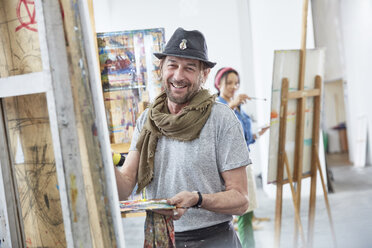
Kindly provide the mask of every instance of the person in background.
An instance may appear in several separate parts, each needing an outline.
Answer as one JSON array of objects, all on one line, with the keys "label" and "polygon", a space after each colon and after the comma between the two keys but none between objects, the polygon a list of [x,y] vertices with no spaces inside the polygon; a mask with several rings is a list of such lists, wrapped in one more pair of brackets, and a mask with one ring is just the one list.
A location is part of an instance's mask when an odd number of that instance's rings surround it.
[{"label": "person in background", "polygon": [[[260,135],[264,134],[269,127],[265,127],[255,134],[252,133],[252,122],[250,117],[241,109],[241,105],[251,99],[247,94],[236,94],[237,91],[240,85],[240,80],[238,72],[234,69],[230,67],[223,67],[217,71],[215,78],[215,86],[218,91],[217,101],[226,104],[234,111],[240,122],[244,132],[244,137],[249,151],[249,145],[253,144],[258,139]],[[255,244],[252,221],[253,217],[253,209],[257,207],[255,187],[255,182],[251,168],[247,168],[248,181],[250,206],[247,212],[243,215],[238,217],[238,232],[243,248],[254,248]]]},{"label": "person in background", "polygon": [[[145,226],[152,223],[147,219],[152,218],[153,223],[165,218],[165,226],[160,227],[160,233],[154,237],[158,247],[175,247],[157,238],[174,227],[175,235],[175,246],[180,247],[232,247],[242,247],[232,224],[233,215],[243,215],[249,207],[248,197],[246,167],[251,163],[240,123],[233,112],[228,106],[215,101],[215,97],[202,87],[215,63],[208,61],[207,46],[203,34],[197,30],[189,31],[178,28],[167,43],[164,52],[154,54],[160,61],[160,75],[164,90],[142,114],[137,121],[128,155],[122,167],[115,169],[119,199],[126,199],[138,183],[138,193],[146,186],[147,199],[167,199],[168,204],[177,206],[177,210],[159,210],[154,214],[148,211]],[[152,247],[147,238],[152,232],[145,227],[145,247]],[[169,217],[176,221],[169,222]]]}]

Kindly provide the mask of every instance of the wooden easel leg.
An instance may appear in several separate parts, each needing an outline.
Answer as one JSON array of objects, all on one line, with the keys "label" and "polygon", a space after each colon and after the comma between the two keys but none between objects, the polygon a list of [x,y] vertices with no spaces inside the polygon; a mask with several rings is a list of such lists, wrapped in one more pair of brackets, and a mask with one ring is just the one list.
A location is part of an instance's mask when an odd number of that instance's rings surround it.
[{"label": "wooden easel leg", "polygon": [[279,248],[280,246],[281,225],[282,207],[283,178],[284,170],[285,141],[286,133],[287,108],[288,96],[288,87],[289,83],[287,78],[282,78],[281,102],[280,113],[279,136],[278,159],[277,182],[276,206],[275,213],[275,228],[274,247]]},{"label": "wooden easel leg", "polygon": [[[295,158],[294,177],[297,184],[296,199],[297,197],[297,208],[300,212],[301,206],[301,200],[302,178],[303,156],[303,142],[304,132],[306,97],[301,97],[303,98],[298,99],[297,111],[296,122],[296,138],[295,147],[296,145]],[[306,42],[307,28],[308,4],[309,0],[303,0],[302,14],[301,43],[300,55],[299,74],[298,90],[303,90],[304,88],[305,77],[306,59]],[[294,237],[294,247],[297,247],[298,235],[298,228],[299,228],[295,222]]]},{"label": "wooden easel leg", "polygon": [[287,174],[291,189],[293,205],[294,205],[295,215],[295,219],[299,229],[301,238],[302,244],[305,244],[305,241],[303,228],[300,217],[299,210],[297,207],[297,200],[294,187],[293,184],[292,176],[289,165],[287,154],[285,152],[284,157],[285,165]]},{"label": "wooden easel leg", "polygon": [[324,196],[326,206],[329,220],[331,229],[332,237],[334,245],[335,248],[337,247],[337,245],[335,231],[333,223],[332,215],[331,214],[330,205],[328,199],[327,188],[325,183],[324,178],[320,164],[320,160],[317,152],[317,169],[319,170],[320,178],[321,179]]},{"label": "wooden easel leg", "polygon": [[317,174],[315,170],[315,172],[311,178],[311,184],[310,197],[309,202],[310,200],[309,207],[309,211],[308,230],[308,247],[311,248],[313,247],[314,227],[315,217],[316,197],[316,180]]},{"label": "wooden easel leg", "polygon": [[281,227],[282,206],[282,199],[283,185],[278,183],[277,184],[276,205],[275,212],[275,231],[274,246],[275,248],[279,248],[280,246]]},{"label": "wooden easel leg", "polygon": [[322,80],[320,76],[315,76],[315,89],[319,89],[319,95],[315,96],[313,103],[313,120],[312,141],[311,174],[311,185],[309,205],[309,211],[308,234],[308,248],[313,248],[314,226],[315,218],[316,196],[317,170],[316,166],[318,159],[318,148],[319,140],[320,118],[320,113],[321,109],[320,105],[321,93],[321,84]]}]

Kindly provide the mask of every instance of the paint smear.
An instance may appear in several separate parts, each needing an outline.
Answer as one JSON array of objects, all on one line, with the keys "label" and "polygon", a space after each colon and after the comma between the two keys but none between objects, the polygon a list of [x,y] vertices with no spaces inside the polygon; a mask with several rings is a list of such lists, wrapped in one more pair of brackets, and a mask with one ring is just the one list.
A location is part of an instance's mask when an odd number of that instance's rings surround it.
[{"label": "paint smear", "polygon": [[279,118],[277,117],[279,116],[277,112],[278,111],[273,110],[271,113],[271,119]]},{"label": "paint smear", "polygon": [[308,139],[304,139],[304,145],[307,146],[311,146],[312,144],[312,139],[310,138]]},{"label": "paint smear", "polygon": [[73,221],[76,222],[77,222],[77,211],[76,213],[77,197],[78,193],[76,185],[76,177],[75,175],[71,175],[70,177],[71,185],[71,190],[70,195],[71,193],[72,207],[73,214],[74,216]]}]

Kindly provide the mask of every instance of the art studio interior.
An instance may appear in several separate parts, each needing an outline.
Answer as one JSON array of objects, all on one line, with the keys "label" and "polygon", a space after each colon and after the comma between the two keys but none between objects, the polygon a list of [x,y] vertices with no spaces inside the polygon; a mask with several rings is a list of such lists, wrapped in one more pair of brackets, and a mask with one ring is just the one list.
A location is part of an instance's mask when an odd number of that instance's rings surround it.
[{"label": "art studio interior", "polygon": [[[183,217],[193,211],[213,212],[208,205],[208,196],[218,192],[201,192],[205,185],[197,189],[181,188],[186,179],[161,176],[170,174],[156,171],[159,151],[148,151],[147,163],[152,157],[153,173],[167,184],[194,194],[196,202],[185,207],[156,199],[149,199],[146,190],[135,184],[128,197],[121,199],[118,175],[135,162],[141,166],[143,147],[140,154],[132,139],[142,133],[138,126],[148,127],[141,114],[152,113],[161,94],[166,94],[165,101],[173,101],[167,89],[168,61],[200,61],[201,70],[208,71],[202,86],[216,102],[223,93],[217,82],[220,68],[232,68],[239,73],[236,94],[250,96],[235,108],[249,117],[254,142],[245,148],[249,154],[251,179],[246,176],[248,200],[255,209],[251,226],[254,246],[246,246],[241,235],[242,228],[237,221],[242,214],[227,213],[233,219],[229,221],[243,247],[269,248],[274,247],[350,247],[361,248],[372,247],[372,127],[372,111],[369,107],[369,94],[372,90],[371,60],[372,56],[372,0],[301,0],[160,0],[156,1],[88,0],[0,0],[0,248],[21,247],[165,247],[154,244],[147,246],[148,213],[153,209],[173,212],[176,244]],[[200,47],[207,55],[183,56],[167,52],[180,27],[190,31],[199,30],[208,47]],[[191,37],[175,44],[177,49],[186,54],[194,44]],[[179,159],[186,157],[214,157],[201,151],[191,154],[181,150]],[[220,193],[231,189],[225,185],[225,171],[221,170],[218,179],[224,187]],[[162,143],[160,136],[167,136],[159,126],[158,149]],[[240,122],[239,116],[221,118]],[[170,84],[179,91],[187,82],[175,87],[173,80]],[[129,156],[134,148],[139,160]],[[193,142],[180,137],[176,142]],[[140,179],[141,167],[136,174],[136,182]],[[166,116],[177,115],[169,109]],[[154,208],[154,200],[163,207]],[[209,172],[192,170],[194,174]],[[254,205],[249,195],[255,195]],[[234,134],[243,140],[242,133]]]}]

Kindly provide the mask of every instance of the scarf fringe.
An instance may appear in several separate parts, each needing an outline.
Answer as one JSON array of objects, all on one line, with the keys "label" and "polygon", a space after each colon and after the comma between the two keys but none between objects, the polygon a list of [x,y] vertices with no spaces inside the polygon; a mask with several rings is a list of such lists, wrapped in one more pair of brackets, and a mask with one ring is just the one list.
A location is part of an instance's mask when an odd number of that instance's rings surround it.
[{"label": "scarf fringe", "polygon": [[153,170],[147,172],[149,172],[149,174],[145,175],[142,179],[138,181],[138,187],[136,193],[137,194],[139,194],[151,181],[153,177]]}]

